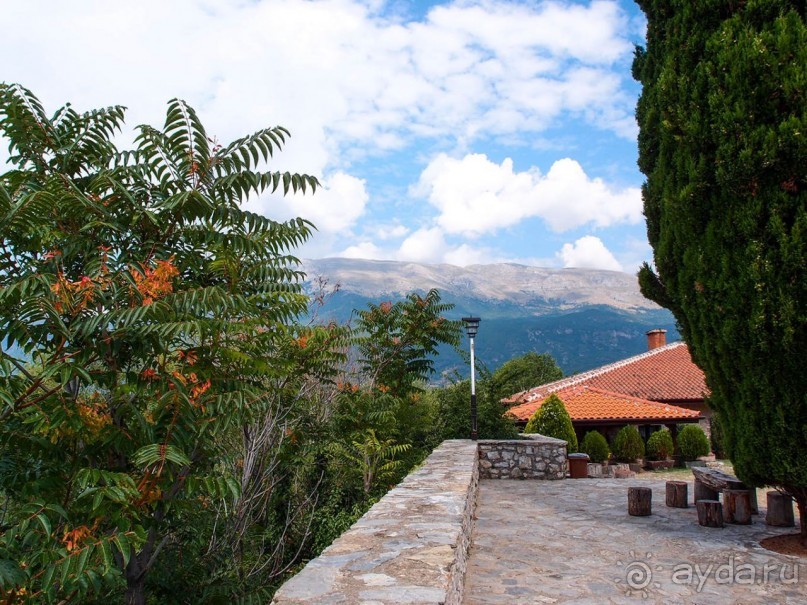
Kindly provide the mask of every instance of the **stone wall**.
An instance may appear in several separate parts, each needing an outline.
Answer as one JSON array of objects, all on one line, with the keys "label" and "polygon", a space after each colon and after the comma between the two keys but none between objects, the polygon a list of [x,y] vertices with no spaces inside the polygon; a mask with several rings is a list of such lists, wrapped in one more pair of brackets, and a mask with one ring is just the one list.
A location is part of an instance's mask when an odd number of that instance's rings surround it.
[{"label": "stone wall", "polygon": [[[502,478],[505,465],[508,477],[535,478],[562,478],[565,472],[565,442],[537,436],[525,441],[488,441],[450,440],[438,447],[420,467],[389,492],[346,532],[279,589],[272,601],[272,605],[328,605],[333,604],[400,605],[461,605],[464,578],[481,471],[489,456],[498,454],[496,471]],[[513,469],[523,470],[519,476]],[[531,455],[535,460],[526,464]]]},{"label": "stone wall", "polygon": [[524,435],[525,439],[519,440],[479,440],[480,479],[565,479],[567,469],[566,450],[566,441],[546,437],[539,435]]},{"label": "stone wall", "polygon": [[478,483],[477,445],[469,440],[453,440],[445,442],[432,453],[419,469],[409,475],[378,502],[353,526],[300,572],[280,588],[272,602],[277,605],[355,603],[460,604]]}]

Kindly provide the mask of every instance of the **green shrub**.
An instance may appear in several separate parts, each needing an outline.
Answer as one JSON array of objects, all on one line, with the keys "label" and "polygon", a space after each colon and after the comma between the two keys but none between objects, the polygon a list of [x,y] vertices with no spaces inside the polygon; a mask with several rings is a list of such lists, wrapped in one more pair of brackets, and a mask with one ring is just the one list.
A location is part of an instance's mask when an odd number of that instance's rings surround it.
[{"label": "green shrub", "polygon": [[639,458],[643,458],[645,453],[645,445],[636,427],[631,425],[626,425],[616,435],[611,445],[612,452],[617,460],[624,462],[632,462]]},{"label": "green shrub", "polygon": [[586,433],[580,445],[581,451],[587,454],[592,462],[599,463],[607,461],[610,455],[610,452],[606,438],[598,431],[594,430]]},{"label": "green shrub", "polygon": [[569,415],[563,403],[554,392],[543,403],[530,419],[525,428],[524,433],[538,433],[545,436],[565,440],[567,444],[567,453],[577,452],[578,446],[578,441]]},{"label": "green shrub", "polygon": [[671,434],[668,430],[660,430],[651,434],[646,447],[648,457],[655,460],[666,460],[671,458],[674,450],[674,446]]},{"label": "green shrub", "polygon": [[685,460],[692,461],[696,459],[700,456],[707,456],[710,452],[710,446],[709,441],[704,431],[700,426],[694,424],[690,424],[684,426],[680,431],[678,437],[678,445],[681,453]]}]

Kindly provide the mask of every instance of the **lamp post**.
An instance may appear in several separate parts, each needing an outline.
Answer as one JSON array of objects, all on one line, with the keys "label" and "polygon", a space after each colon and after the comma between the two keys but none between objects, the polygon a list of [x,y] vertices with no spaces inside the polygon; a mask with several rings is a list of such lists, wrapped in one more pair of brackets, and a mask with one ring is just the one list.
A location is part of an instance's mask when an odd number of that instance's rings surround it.
[{"label": "lamp post", "polygon": [[474,339],[477,333],[480,321],[480,317],[462,317],[470,343],[471,384],[471,440],[477,440],[477,407],[475,387],[475,362]]}]

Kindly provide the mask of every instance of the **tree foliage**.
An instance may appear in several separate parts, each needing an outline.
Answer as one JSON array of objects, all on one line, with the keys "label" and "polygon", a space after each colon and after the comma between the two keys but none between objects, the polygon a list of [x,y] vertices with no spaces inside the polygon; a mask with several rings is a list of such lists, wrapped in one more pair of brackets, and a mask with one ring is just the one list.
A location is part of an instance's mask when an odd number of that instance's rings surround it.
[{"label": "tree foliage", "polygon": [[643,458],[645,454],[645,445],[636,426],[631,425],[627,425],[617,432],[611,444],[611,449],[616,460],[623,462],[633,462],[638,459]]},{"label": "tree foliage", "polygon": [[673,311],[694,359],[704,371],[712,393],[710,403],[720,414],[726,447],[739,477],[753,486],[774,485],[795,496],[801,510],[802,534],[807,542],[807,390],[802,348],[807,334],[807,177],[804,168],[807,163],[807,12],[803,0],[751,0],[747,2],[700,2],[641,0],[648,19],[647,48],[637,50],[633,72],[644,88],[638,105],[640,166],[648,178],[643,191],[649,239],[654,251],[655,270],[646,265],[639,273],[643,294]]},{"label": "tree foliage", "polygon": [[439,291],[432,289],[423,296],[416,293],[409,294],[404,300],[394,303],[388,301],[377,304],[369,304],[368,308],[357,312],[357,345],[359,350],[361,371],[371,385],[399,396],[422,390],[421,385],[430,377],[434,370],[433,358],[440,344],[458,345],[459,339],[459,322],[446,320],[443,314],[453,308],[453,305],[442,303]]},{"label": "tree foliage", "polygon": [[561,439],[567,442],[567,452],[572,453],[578,451],[578,441],[569,415],[562,401],[556,394],[552,392],[544,401],[529,420],[524,430],[525,433],[537,433],[549,437]]},{"label": "tree foliage", "polygon": [[0,364],[2,489],[9,507],[0,544],[0,588],[42,602],[70,601],[125,581],[128,603],[144,603],[144,582],[162,552],[175,544],[185,524],[204,509],[233,506],[243,491],[224,437],[231,429],[256,423],[270,410],[267,388],[291,369],[305,375],[288,350],[329,348],[330,332],[299,333],[287,323],[306,307],[295,259],[285,252],[308,239],[312,226],[300,218],[282,224],[239,208],[246,197],[273,191],[314,191],[318,184],[314,177],[261,170],[289,136],[285,128],[269,128],[221,146],[210,139],[194,110],[179,99],[169,102],[164,127],[139,126],[134,150],[118,151],[112,139],[123,125],[124,109],[118,106],[78,114],[69,104],[49,117],[35,95],[18,85],[1,85],[0,90],[0,131],[8,140],[13,168],[0,176],[0,342],[23,351],[34,364],[28,367],[4,351]]},{"label": "tree foliage", "polygon": [[648,439],[646,446],[646,450],[648,457],[654,460],[665,460],[670,459],[674,451],[674,443],[669,430],[659,430],[652,433]]},{"label": "tree foliage", "polygon": [[692,461],[696,460],[699,456],[707,456],[710,452],[710,446],[708,437],[700,426],[693,424],[688,424],[681,429],[678,435],[678,446],[681,453],[685,460]]},{"label": "tree foliage", "polygon": [[492,397],[500,401],[517,393],[563,378],[563,373],[552,356],[547,353],[542,354],[532,351],[522,356],[507,361],[494,372],[490,379],[490,388],[492,392]]},{"label": "tree foliage", "polygon": [[608,461],[610,454],[609,446],[605,437],[598,430],[593,430],[586,433],[580,445],[580,450],[588,455],[592,463],[600,463]]},{"label": "tree foliage", "polygon": [[[446,439],[468,439],[471,432],[470,406],[471,394],[470,380],[459,380],[449,385],[429,391],[426,396],[435,408],[434,417],[435,437],[434,442],[438,443]],[[506,413],[506,410],[490,386],[490,376],[483,372],[476,384],[477,404],[477,430],[479,439],[516,439],[518,435],[514,419]]]}]

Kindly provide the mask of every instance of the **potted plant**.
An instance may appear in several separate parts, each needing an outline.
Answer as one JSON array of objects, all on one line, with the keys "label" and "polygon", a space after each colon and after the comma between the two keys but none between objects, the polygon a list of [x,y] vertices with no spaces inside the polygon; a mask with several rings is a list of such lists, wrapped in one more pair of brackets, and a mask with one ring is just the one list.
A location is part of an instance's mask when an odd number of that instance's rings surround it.
[{"label": "potted plant", "polygon": [[611,445],[612,452],[616,460],[629,463],[631,470],[635,472],[641,471],[641,464],[639,461],[645,456],[645,445],[636,427],[631,425],[625,425],[616,435]]},{"label": "potted plant", "polygon": [[697,466],[701,466],[704,464],[697,461],[698,456],[707,456],[711,452],[709,441],[704,431],[700,426],[694,424],[690,424],[684,426],[680,431],[678,437],[678,443],[679,449],[687,467]]},{"label": "potted plant", "polygon": [[603,468],[599,471],[593,470],[597,476],[607,474],[607,464],[610,457],[610,450],[606,439],[597,429],[586,433],[580,444],[580,450],[588,455],[592,464],[600,464]]},{"label": "potted plant", "polygon": [[672,457],[674,446],[670,432],[666,430],[660,430],[651,434],[646,446],[647,457],[646,468],[653,470],[672,468],[674,464]]}]

